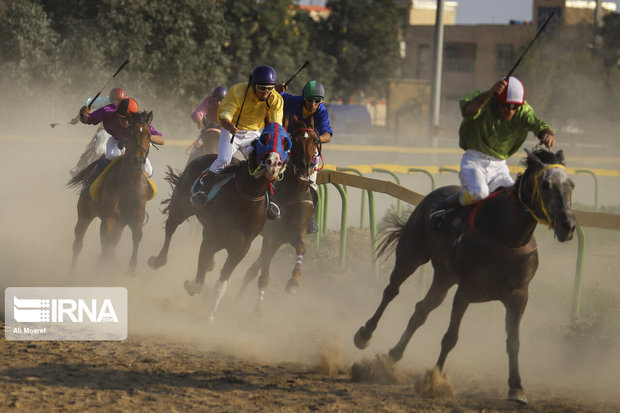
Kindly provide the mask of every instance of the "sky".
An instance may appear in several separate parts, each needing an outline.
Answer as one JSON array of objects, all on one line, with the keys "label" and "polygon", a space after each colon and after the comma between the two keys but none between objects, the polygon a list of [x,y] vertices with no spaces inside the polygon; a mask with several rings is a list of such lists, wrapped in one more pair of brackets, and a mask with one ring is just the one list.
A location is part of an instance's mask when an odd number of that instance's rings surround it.
[{"label": "sky", "polygon": [[[458,3],[456,21],[457,24],[508,24],[510,20],[523,20],[532,21],[532,8],[533,0],[456,0]],[[300,4],[324,5],[326,0],[300,0]],[[620,12],[620,0],[615,0],[615,1]],[[611,0],[602,0],[606,2]]]}]

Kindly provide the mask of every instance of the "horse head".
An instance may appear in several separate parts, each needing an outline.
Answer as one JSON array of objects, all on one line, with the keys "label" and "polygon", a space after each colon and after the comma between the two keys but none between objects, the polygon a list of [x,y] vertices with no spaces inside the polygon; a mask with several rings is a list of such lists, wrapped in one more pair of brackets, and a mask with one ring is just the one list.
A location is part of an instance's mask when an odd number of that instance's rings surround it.
[{"label": "horse head", "polygon": [[311,116],[311,125],[307,126],[303,120],[298,120],[294,114],[292,120],[292,127],[288,129],[293,131],[291,134],[292,146],[289,163],[291,163],[294,174],[304,181],[309,181],[310,175],[314,172],[315,164],[314,159],[316,150],[319,140],[318,134],[314,127],[313,119]]},{"label": "horse head", "polygon": [[571,208],[574,183],[569,177],[566,171],[563,151],[561,150],[556,153],[542,149],[538,149],[533,152],[526,151],[527,157],[523,162],[527,167],[523,175],[519,178],[518,187],[519,198],[533,218],[553,229],[556,237],[562,242],[572,239],[576,226],[576,219]]},{"label": "horse head", "polygon": [[281,172],[282,172],[292,145],[291,140],[283,126],[275,122],[266,126],[257,140],[253,142],[254,149],[253,153],[255,154],[254,161],[261,169],[263,173],[254,175],[257,178],[263,175],[269,180],[273,180],[277,179]]},{"label": "horse head", "polygon": [[150,127],[153,117],[152,112],[138,112],[140,113],[130,114],[129,119],[129,125],[125,131],[125,155],[130,161],[131,165],[138,170],[142,170],[148,156],[151,142],[151,136]]}]

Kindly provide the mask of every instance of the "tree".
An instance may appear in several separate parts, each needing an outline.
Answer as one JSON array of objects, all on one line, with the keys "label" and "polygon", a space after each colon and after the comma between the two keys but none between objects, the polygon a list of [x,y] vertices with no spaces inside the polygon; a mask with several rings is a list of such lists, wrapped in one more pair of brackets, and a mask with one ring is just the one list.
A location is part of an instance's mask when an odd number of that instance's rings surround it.
[{"label": "tree", "polygon": [[397,0],[330,0],[325,4],[332,12],[321,27],[322,46],[324,51],[337,59],[334,86],[338,95],[346,102],[355,96],[367,95],[376,96],[386,89],[385,81],[396,74],[401,64],[400,51],[400,31],[406,11]]}]

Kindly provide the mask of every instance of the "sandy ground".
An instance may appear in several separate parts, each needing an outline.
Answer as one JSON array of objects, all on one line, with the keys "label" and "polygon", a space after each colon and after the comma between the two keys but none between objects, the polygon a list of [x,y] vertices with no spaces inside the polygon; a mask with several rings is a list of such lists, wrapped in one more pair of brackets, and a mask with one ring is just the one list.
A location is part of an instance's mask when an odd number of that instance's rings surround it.
[{"label": "sandy ground", "polygon": [[[235,299],[246,268],[258,254],[258,241],[233,275],[230,287],[213,324],[206,319],[217,271],[208,274],[204,294],[188,297],[182,283],[194,275],[200,239],[193,223],[183,224],[173,239],[168,265],[155,272],[146,266],[146,258],[158,252],[164,236],[158,202],[169,193],[162,176],[166,163],[182,168],[185,159],[182,146],[166,146],[151,152],[160,193],[148,206],[150,217],[141,246],[137,277],[125,276],[131,241],[126,231],[117,249],[117,261],[111,270],[96,270],[99,250],[97,222],[89,228],[75,278],[68,277],[77,195],[63,187],[93,129],[67,126],[39,133],[48,139],[18,139],[0,135],[4,149],[0,154],[2,235],[0,240],[1,288],[21,286],[125,286],[129,294],[129,339],[121,342],[18,342],[3,340],[0,346],[0,411],[191,411],[455,411],[619,412],[620,344],[618,330],[620,288],[617,280],[619,233],[587,230],[588,248],[582,312],[585,322],[579,329],[568,328],[577,246],[575,241],[560,245],[545,228],[537,230],[541,266],[531,286],[531,298],[522,323],[520,362],[522,381],[531,403],[524,407],[507,401],[507,364],[502,305],[490,302],[471,306],[463,321],[459,342],[448,358],[446,369],[454,393],[453,397],[430,398],[420,395],[416,381],[433,365],[438,355],[440,340],[448,324],[451,294],[413,338],[402,360],[394,367],[392,383],[358,383],[351,380],[351,365],[361,361],[371,361],[394,346],[429,281],[430,273],[413,275],[387,310],[368,349],[360,351],[353,344],[353,334],[375,310],[390,271],[390,262],[382,263],[380,276],[373,275],[366,236],[350,231],[347,269],[337,269],[337,239],[331,238],[308,251],[299,295],[291,296],[283,291],[294,261],[290,247],[277,254],[262,316],[255,314],[256,288],[254,283],[240,300]],[[333,152],[329,163],[389,163],[386,159],[353,160]],[[424,193],[428,184],[421,176],[405,183]],[[333,202],[329,225],[337,228],[339,205]],[[602,195],[603,203],[618,205],[618,190],[613,197]],[[586,203],[591,195],[589,188],[575,195]],[[359,212],[351,207],[350,226],[359,221]],[[458,164],[458,157],[439,159],[442,164]],[[430,164],[429,159],[410,159],[411,164]],[[218,265],[223,264],[224,254],[216,255]],[[389,201],[378,201],[383,208]]]}]

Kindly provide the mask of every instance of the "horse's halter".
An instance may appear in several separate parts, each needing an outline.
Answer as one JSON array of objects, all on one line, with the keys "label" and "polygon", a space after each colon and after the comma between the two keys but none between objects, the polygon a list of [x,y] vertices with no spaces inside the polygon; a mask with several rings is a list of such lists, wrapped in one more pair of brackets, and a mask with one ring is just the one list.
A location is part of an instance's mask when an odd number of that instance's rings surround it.
[{"label": "horse's halter", "polygon": [[[151,134],[149,126],[145,124],[137,123],[132,125],[133,126],[141,128],[139,129],[146,128],[148,135],[148,141],[149,143],[147,148],[146,148],[139,143],[136,144],[136,148],[141,150],[145,152],[145,159],[148,158],[149,153],[150,149],[150,146],[153,145],[151,138]],[[142,130],[139,131],[142,132]]]},{"label": "horse's halter", "polygon": [[547,165],[537,172],[534,178],[534,190],[532,196],[532,202],[536,203],[538,200],[540,209],[545,216],[542,218],[538,217],[533,208],[528,207],[521,197],[521,189],[523,181],[523,177],[519,180],[518,197],[519,200],[529,214],[539,223],[546,225],[551,229],[553,228],[553,222],[549,215],[545,206],[540,187],[539,179],[545,171],[551,168],[559,168],[566,169],[564,165],[560,164],[550,164]]},{"label": "horse's halter", "polygon": [[[314,145],[315,150],[318,149],[320,159],[321,158],[322,159],[320,148],[320,139],[318,133],[316,129],[308,128],[300,128],[295,130],[296,132],[299,131],[309,132],[314,135],[314,139],[315,147]],[[293,162],[292,168],[293,166],[293,171],[295,175],[299,175],[298,172],[299,168]],[[312,170],[317,171],[323,168],[322,167],[318,169],[317,168],[318,160],[316,164],[313,158],[313,164],[314,166]]]}]

